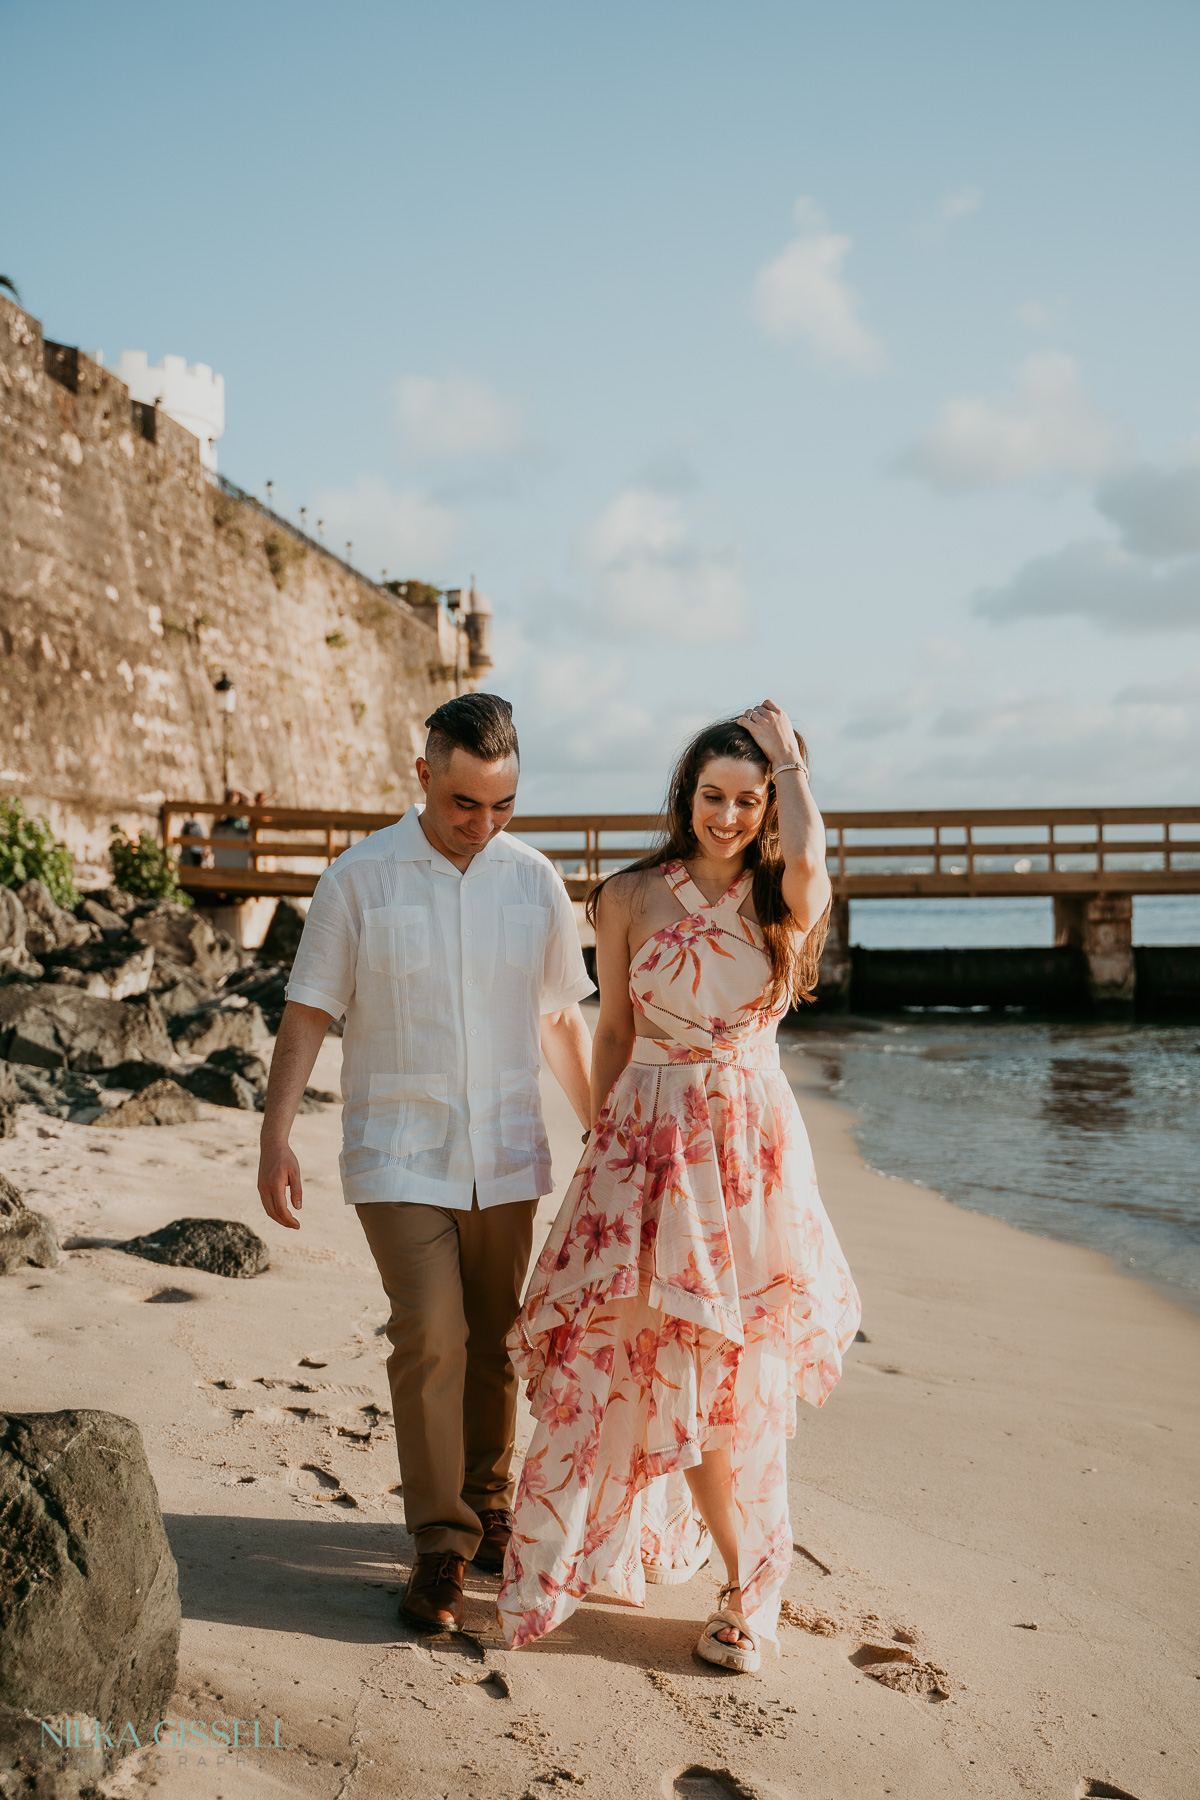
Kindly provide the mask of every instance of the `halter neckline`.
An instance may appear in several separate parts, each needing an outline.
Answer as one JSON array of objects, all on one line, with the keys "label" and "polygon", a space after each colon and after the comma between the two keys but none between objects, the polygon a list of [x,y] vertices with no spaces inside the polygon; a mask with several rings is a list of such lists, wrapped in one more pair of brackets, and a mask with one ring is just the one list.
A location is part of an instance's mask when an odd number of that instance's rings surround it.
[{"label": "halter neckline", "polygon": [[732,901],[735,912],[740,906],[753,872],[745,868],[716,901],[708,901],[682,862],[677,859],[660,865],[662,873],[675,896],[695,914],[701,912],[719,913],[728,909]]}]

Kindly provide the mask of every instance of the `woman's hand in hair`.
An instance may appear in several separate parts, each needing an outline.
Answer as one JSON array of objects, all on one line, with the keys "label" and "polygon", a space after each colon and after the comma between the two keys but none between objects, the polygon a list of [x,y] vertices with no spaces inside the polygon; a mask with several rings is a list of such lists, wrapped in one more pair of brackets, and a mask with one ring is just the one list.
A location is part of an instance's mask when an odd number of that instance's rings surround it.
[{"label": "woman's hand in hair", "polygon": [[753,738],[774,766],[790,762],[803,762],[796,734],[789,718],[774,701],[768,699],[740,715],[738,722]]}]

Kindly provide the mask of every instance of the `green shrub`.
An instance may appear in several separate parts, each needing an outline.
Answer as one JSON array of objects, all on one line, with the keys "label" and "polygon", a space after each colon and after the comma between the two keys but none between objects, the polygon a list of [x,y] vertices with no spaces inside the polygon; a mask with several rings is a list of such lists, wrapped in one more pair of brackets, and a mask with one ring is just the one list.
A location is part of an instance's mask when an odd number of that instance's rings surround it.
[{"label": "green shrub", "polygon": [[133,895],[145,899],[165,899],[185,905],[192,905],[191,897],[178,885],[176,854],[160,846],[149,830],[142,830],[136,841],[127,836],[119,825],[111,826],[110,858],[116,886]]},{"label": "green shrub", "polygon": [[58,905],[71,909],[79,903],[80,896],[75,885],[73,860],[66,846],[56,839],[46,818],[27,816],[22,800],[15,796],[2,796],[0,800],[0,884],[16,889],[31,879],[41,880]]}]

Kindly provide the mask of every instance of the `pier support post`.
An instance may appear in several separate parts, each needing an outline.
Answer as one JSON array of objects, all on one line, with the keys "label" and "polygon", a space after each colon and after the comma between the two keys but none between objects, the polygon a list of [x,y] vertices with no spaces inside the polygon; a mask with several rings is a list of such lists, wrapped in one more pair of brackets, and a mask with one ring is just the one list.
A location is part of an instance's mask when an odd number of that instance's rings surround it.
[{"label": "pier support post", "polygon": [[1071,894],[1054,896],[1055,945],[1082,949],[1085,958],[1090,999],[1095,1010],[1109,1014],[1126,1015],[1133,1011],[1136,981],[1132,937],[1132,895]]},{"label": "pier support post", "polygon": [[852,963],[850,949],[850,899],[835,896],[832,900],[828,933],[820,961],[817,986],[817,999],[822,1010],[845,1011],[850,1007]]}]

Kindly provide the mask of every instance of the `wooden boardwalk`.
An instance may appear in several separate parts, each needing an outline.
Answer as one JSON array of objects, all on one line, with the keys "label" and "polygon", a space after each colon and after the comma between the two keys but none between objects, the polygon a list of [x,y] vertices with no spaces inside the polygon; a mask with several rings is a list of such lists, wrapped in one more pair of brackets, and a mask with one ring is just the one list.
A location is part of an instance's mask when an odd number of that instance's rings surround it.
[{"label": "wooden boardwalk", "polygon": [[[858,898],[1200,894],[1200,805],[1159,807],[974,809],[827,812],[828,864],[835,895],[842,900]],[[202,860],[179,867],[180,884],[195,896],[231,900],[254,896],[310,896],[323,869],[350,844],[395,821],[399,814],[240,806],[241,832],[223,828],[204,838],[180,835],[184,820],[223,821],[231,812],[225,804],[171,800],[161,808],[161,842]],[[648,850],[662,821],[656,814],[546,815],[515,817],[508,829],[539,847],[558,867],[573,898],[583,898],[602,873],[621,867]]]}]

